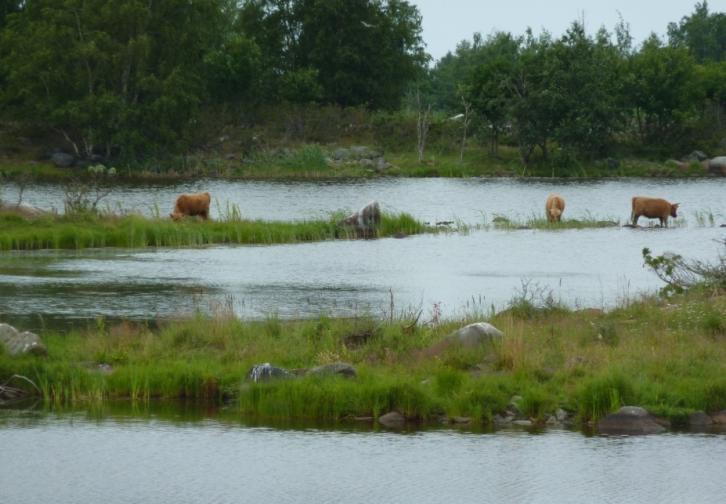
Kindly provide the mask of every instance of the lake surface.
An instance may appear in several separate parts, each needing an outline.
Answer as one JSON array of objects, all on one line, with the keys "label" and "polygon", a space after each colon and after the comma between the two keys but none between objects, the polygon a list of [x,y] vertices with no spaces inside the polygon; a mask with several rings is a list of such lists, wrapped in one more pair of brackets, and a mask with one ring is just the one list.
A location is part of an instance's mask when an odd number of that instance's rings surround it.
[{"label": "lake surface", "polygon": [[47,415],[40,413],[0,412],[0,485],[3,503],[15,504],[56,503],[236,503],[240,502],[401,503],[553,503],[673,504],[720,502],[726,489],[723,471],[726,454],[726,435],[672,434],[641,437],[588,437],[576,432],[558,430],[535,435],[524,431],[501,431],[491,435],[452,430],[433,430],[405,433],[309,429],[287,430],[246,426],[242,423],[211,418],[188,422],[181,414],[175,422],[155,417],[119,417],[94,420],[82,415]]},{"label": "lake surface", "polygon": [[[688,219],[696,212],[711,210],[723,222],[726,218],[726,178],[690,179],[618,179],[583,181],[556,179],[469,178],[463,179],[436,178],[380,178],[368,180],[355,179],[339,181],[242,181],[204,180],[174,184],[145,183],[141,185],[116,185],[100,206],[153,214],[157,208],[163,217],[172,210],[176,196],[184,192],[208,191],[213,195],[212,216],[216,218],[226,209],[227,203],[238,205],[244,218],[278,220],[325,218],[338,209],[356,210],[372,200],[378,200],[384,211],[407,212],[424,221],[458,220],[470,224],[482,223],[497,214],[523,218],[543,215],[546,197],[551,192],[557,192],[566,199],[565,218],[580,218],[590,215],[624,221],[629,218],[632,197],[638,195],[662,197],[672,202],[680,202],[682,214]],[[46,209],[63,210],[64,186],[56,184],[43,184],[25,188],[23,202]],[[4,186],[2,194],[5,201],[17,201],[18,186],[11,184]]]},{"label": "lake surface", "polygon": [[[127,208],[144,209],[142,202],[172,201],[174,195],[184,191],[208,189],[223,200],[239,202],[245,216],[274,219],[309,218],[347,206],[354,208],[376,197],[385,209],[407,212],[431,222],[456,219],[473,225],[498,212],[524,218],[539,213],[549,191],[561,192],[567,200],[566,217],[594,216],[626,221],[632,194],[661,195],[682,204],[681,226],[667,229],[636,229],[620,228],[550,231],[479,231],[364,241],[342,241],[288,245],[213,247],[193,249],[50,251],[0,253],[0,318],[35,330],[55,321],[71,322],[99,317],[144,319],[185,316],[196,311],[232,310],[243,317],[260,318],[276,314],[283,318],[314,317],[320,315],[386,315],[393,294],[395,311],[423,311],[424,320],[437,303],[444,318],[502,308],[515,296],[529,295],[536,303],[549,296],[570,306],[607,308],[663,286],[655,275],[643,267],[641,250],[647,246],[656,254],[671,251],[693,259],[714,260],[723,248],[716,242],[726,231],[696,219],[695,212],[711,212],[716,226],[726,220],[726,179],[671,180],[633,179],[585,182],[521,181],[506,179],[380,179],[367,181],[327,182],[244,182],[206,181],[170,186],[119,186],[110,197]],[[51,185],[25,189],[24,200],[50,209],[62,199],[62,188]],[[13,188],[5,188],[5,198],[10,200]]]}]

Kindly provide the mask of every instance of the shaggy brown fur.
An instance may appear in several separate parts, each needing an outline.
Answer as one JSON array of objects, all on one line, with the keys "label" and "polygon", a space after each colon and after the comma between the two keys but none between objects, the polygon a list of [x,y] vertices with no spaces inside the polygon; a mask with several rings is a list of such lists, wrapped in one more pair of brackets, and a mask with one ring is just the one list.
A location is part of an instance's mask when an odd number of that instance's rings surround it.
[{"label": "shaggy brown fur", "polygon": [[211,199],[210,192],[202,192],[204,193],[188,194],[183,194],[177,197],[174,209],[170,216],[173,220],[178,220],[186,216],[199,216],[204,219],[208,219]]},{"label": "shaggy brown fur", "polygon": [[549,222],[559,222],[564,211],[565,207],[565,203],[564,199],[560,196],[554,193],[549,195],[546,201],[546,212],[547,218]]},{"label": "shaggy brown fur", "polygon": [[663,199],[639,196],[632,198],[632,210],[631,217],[633,226],[636,226],[638,219],[642,216],[649,218],[658,218],[662,227],[667,227],[668,223],[668,216],[676,218],[679,204],[672,204]]}]

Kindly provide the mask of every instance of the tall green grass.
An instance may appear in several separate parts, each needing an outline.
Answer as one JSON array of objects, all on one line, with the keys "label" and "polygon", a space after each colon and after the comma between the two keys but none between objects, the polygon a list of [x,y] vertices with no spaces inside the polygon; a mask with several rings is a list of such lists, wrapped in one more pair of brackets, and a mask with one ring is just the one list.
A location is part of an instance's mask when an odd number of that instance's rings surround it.
[{"label": "tall green grass", "polygon": [[[153,329],[144,324],[127,322],[116,325],[101,323],[92,328],[62,333],[47,331],[41,335],[48,348],[48,357],[12,357],[0,351],[0,383],[17,373],[36,382],[46,404],[58,406],[101,405],[118,398],[142,405],[162,398],[216,404],[232,400],[240,414],[280,420],[306,419],[331,422],[362,416],[377,416],[396,409],[413,421],[434,421],[443,416],[466,416],[476,423],[487,424],[506,409],[513,395],[521,396],[518,406],[525,416],[542,422],[559,407],[575,413],[583,421],[595,420],[625,404],[638,405],[677,421],[697,409],[712,412],[726,408],[726,351],[724,326],[708,322],[715,315],[726,319],[726,295],[695,291],[664,301],[653,297],[632,303],[607,313],[567,310],[528,300],[534,309],[517,310],[521,295],[508,310],[489,315],[488,320],[506,334],[500,344],[471,348],[438,346],[451,331],[473,320],[469,318],[420,320],[412,325],[407,317],[334,319],[326,317],[311,320],[285,321],[272,317],[262,321],[242,321],[227,313],[162,323]],[[357,379],[308,377],[257,384],[245,380],[250,367],[265,361],[292,370],[339,361],[350,362],[359,370]]]},{"label": "tall green grass", "polygon": [[[175,222],[169,219],[150,218],[134,215],[120,217],[116,216],[77,215],[73,216],[48,216],[30,221],[16,215],[0,213],[0,250],[67,249],[76,249],[110,247],[136,248],[149,247],[194,247],[213,244],[237,244],[262,245],[358,238],[355,231],[338,225],[335,219],[314,221],[282,222],[242,219],[238,209],[228,206],[223,220],[198,221],[190,218]],[[379,237],[416,234],[432,230],[409,215],[401,214],[384,214],[375,235]]]}]

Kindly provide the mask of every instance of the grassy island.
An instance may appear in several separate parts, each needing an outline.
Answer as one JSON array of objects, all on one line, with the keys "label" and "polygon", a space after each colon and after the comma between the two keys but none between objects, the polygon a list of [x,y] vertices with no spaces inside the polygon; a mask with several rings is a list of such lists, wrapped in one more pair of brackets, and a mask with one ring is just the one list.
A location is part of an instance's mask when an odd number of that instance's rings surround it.
[{"label": "grassy island", "polygon": [[[473,425],[487,425],[507,407],[513,395],[522,396],[518,406],[532,421],[541,422],[560,407],[582,422],[596,419],[625,404],[638,404],[676,424],[696,409],[711,412],[726,408],[726,295],[696,288],[667,300],[653,297],[633,302],[606,313],[595,309],[573,311],[558,305],[538,305],[519,299],[503,312],[444,321],[409,314],[379,320],[369,317],[283,321],[273,317],[263,321],[241,321],[228,313],[160,323],[156,327],[129,322],[108,326],[100,319],[94,328],[62,334],[50,331],[40,335],[48,349],[47,357],[0,355],[0,382],[17,373],[33,380],[46,404],[58,406],[100,405],[112,399],[126,399],[138,405],[157,399],[181,399],[231,405],[246,416],[263,419],[337,422],[356,417],[375,417],[396,409],[412,421],[424,422],[459,416],[470,418]],[[358,370],[355,378],[305,376],[256,384],[245,378],[251,367],[264,361],[293,371],[333,362],[349,362]],[[473,347],[441,344],[447,334],[467,323],[485,318],[505,333],[500,342]]]},{"label": "grassy island", "polygon": [[[48,215],[30,220],[11,213],[0,214],[0,250],[73,249],[108,247],[138,248],[147,247],[189,247],[216,244],[242,244],[257,245],[306,242],[340,239],[351,239],[360,237],[356,230],[339,225],[336,216],[326,220],[287,222],[252,220],[233,217],[212,221],[202,221],[192,218],[177,222],[167,218],[149,218],[137,215],[120,216],[87,214],[62,216]],[[384,214],[373,236],[378,237],[403,236],[428,231],[428,227],[407,214]]]}]

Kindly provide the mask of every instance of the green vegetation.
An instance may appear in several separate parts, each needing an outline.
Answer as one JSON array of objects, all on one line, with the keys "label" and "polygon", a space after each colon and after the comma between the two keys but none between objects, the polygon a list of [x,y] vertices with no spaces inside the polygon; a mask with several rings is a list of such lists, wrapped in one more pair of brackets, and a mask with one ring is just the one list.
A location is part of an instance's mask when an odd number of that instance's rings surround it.
[{"label": "green vegetation", "polygon": [[[493,416],[506,408],[514,394],[523,397],[518,408],[539,422],[560,407],[577,414],[581,421],[593,420],[625,404],[636,404],[676,420],[697,409],[711,412],[726,408],[726,335],[724,325],[712,322],[726,318],[726,298],[721,291],[692,289],[667,301],[652,297],[628,304],[605,314],[598,310],[573,311],[549,301],[535,303],[530,295],[513,300],[511,309],[486,317],[506,334],[501,343],[473,348],[435,345],[446,335],[463,324],[482,319],[480,314],[458,320],[425,320],[408,314],[379,320],[368,317],[282,321],[273,316],[263,321],[240,321],[226,312],[161,323],[155,328],[131,321],[109,326],[100,318],[94,328],[62,334],[49,331],[41,335],[48,348],[48,357],[31,356],[15,358],[0,354],[0,381],[16,373],[36,382],[46,403],[54,406],[101,405],[115,398],[142,405],[156,399],[182,399],[213,403],[231,402],[246,416],[259,419],[337,421],[356,416],[377,416],[394,409],[417,421],[437,420],[441,415],[471,417],[476,424],[489,424]],[[350,362],[358,369],[358,378],[306,377],[255,384],[244,379],[251,366],[265,361],[291,370],[339,361]]]},{"label": "green vegetation", "polygon": [[[254,221],[241,219],[237,210],[231,207],[222,221],[204,221],[188,218],[175,222],[170,219],[151,218],[135,215],[122,216],[86,214],[63,216],[47,216],[29,220],[11,213],[0,214],[0,250],[71,249],[110,247],[194,247],[212,244],[241,244],[260,245],[317,241],[339,239],[352,239],[358,237],[356,231],[338,224],[339,219],[334,215],[330,220],[292,222]],[[414,234],[436,230],[430,229],[406,213],[396,214],[384,214],[374,236],[383,237]]]},{"label": "green vegetation", "polygon": [[590,217],[581,220],[562,218],[562,221],[551,222],[545,217],[533,216],[523,221],[513,220],[501,215],[495,215],[492,221],[492,225],[497,229],[509,230],[528,229],[554,230],[600,228],[615,227],[620,225],[619,220],[605,219],[598,219]]},{"label": "green vegetation", "polygon": [[[635,175],[680,176],[705,175],[699,162],[664,163],[670,157],[681,157],[698,148],[715,156],[723,137],[726,100],[726,13],[711,11],[707,2],[696,3],[693,13],[670,25],[666,41],[654,35],[635,48],[626,21],[591,34],[577,21],[558,39],[545,32],[476,34],[431,66],[421,36],[421,17],[416,7],[406,0],[201,0],[196,2],[120,0],[111,4],[98,0],[47,0],[32,2],[7,1],[0,14],[0,173],[15,177],[26,173],[45,178],[78,176],[74,169],[56,170],[46,164],[51,151],[62,147],[75,156],[78,165],[102,162],[125,177],[196,176],[316,178],[389,175],[418,176],[552,176],[587,177]],[[381,149],[394,168],[379,170],[356,165],[330,166],[325,157],[335,147],[363,144]]]}]

